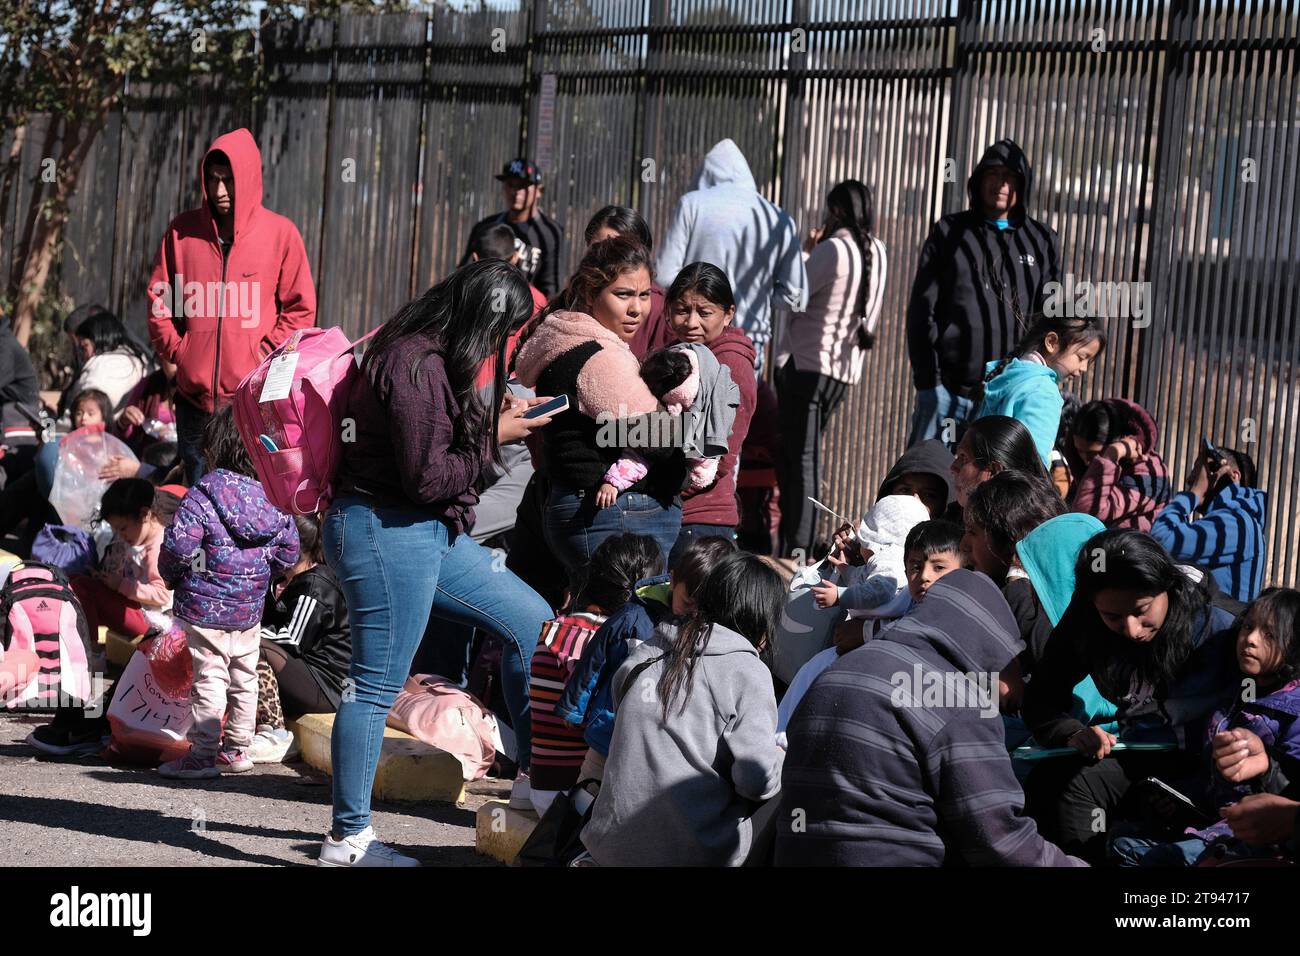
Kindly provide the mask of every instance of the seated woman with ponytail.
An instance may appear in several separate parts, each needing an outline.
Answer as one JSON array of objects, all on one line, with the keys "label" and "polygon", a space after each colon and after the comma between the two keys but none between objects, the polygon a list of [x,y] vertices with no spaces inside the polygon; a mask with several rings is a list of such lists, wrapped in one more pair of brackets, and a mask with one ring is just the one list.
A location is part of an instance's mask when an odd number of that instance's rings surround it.
[{"label": "seated woman with ponytail", "polygon": [[[1076,562],[1074,594],[1068,609],[1052,633],[1025,690],[1022,715],[1039,743],[1048,748],[1072,747],[1080,758],[1046,762],[1027,782],[1028,803],[1042,827],[1058,829],[1057,841],[1066,851],[1096,861],[1104,855],[1105,830],[1118,822],[1118,809],[1131,784],[1153,775],[1170,781],[1195,771],[1206,719],[1235,689],[1233,614],[1211,604],[1205,575],[1174,563],[1166,551],[1146,533],[1129,530],[1107,530],[1087,540]],[[1070,716],[1073,688],[1090,675],[1102,696],[1117,706],[1118,736]],[[1133,743],[1149,749],[1127,749]],[[1112,752],[1118,741],[1127,746]]]},{"label": "seated woman with ponytail", "polygon": [[[649,313],[652,280],[650,254],[636,239],[617,237],[592,244],[566,287],[521,335],[515,361],[520,382],[542,395],[569,396],[570,405],[541,430],[540,470],[550,482],[542,525],[548,546],[570,575],[586,567],[602,540],[625,531],[653,536],[666,556],[678,538],[682,516],[680,494],[686,474],[679,432],[640,376],[640,365],[628,346]],[[650,466],[646,475],[618,494],[612,506],[600,507],[595,498],[607,471],[628,447],[634,448]]]},{"label": "seated woman with ponytail", "polygon": [[634,649],[612,680],[616,719],[600,793],[581,839],[596,864],[606,866],[735,866],[745,861],[754,845],[756,812],[780,789],[782,754],[776,743],[777,708],[771,675],[759,656],[778,626],[786,592],[776,572],[756,555],[736,551],[719,560],[693,595],[694,607],[684,619],[662,622],[651,640]]},{"label": "seated woman with ponytail", "polygon": [[979,418],[1001,414],[1020,421],[1029,429],[1045,468],[1050,468],[1052,450],[1057,440],[1064,401],[1060,390],[1084,374],[1106,345],[1106,334],[1096,319],[1064,316],[1040,316],[1010,355],[988,365],[981,396],[976,396]]}]

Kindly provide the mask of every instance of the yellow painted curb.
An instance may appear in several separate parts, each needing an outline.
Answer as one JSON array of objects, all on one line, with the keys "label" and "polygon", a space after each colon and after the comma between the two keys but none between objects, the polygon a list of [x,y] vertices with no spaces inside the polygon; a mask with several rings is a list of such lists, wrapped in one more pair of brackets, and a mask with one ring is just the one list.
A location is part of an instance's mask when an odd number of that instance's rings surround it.
[{"label": "yellow painted curb", "polygon": [[491,857],[508,865],[513,863],[518,853],[538,822],[535,812],[512,809],[508,806],[508,801],[494,800],[483,804],[476,813],[476,834],[475,849],[479,854]]},{"label": "yellow painted curb", "polygon": [[[427,744],[408,734],[386,726],[372,793],[378,799],[404,801],[445,801],[459,803],[464,801],[464,784],[462,766],[456,758]],[[325,773],[332,774],[331,743],[334,714],[312,714],[287,722],[288,729],[295,734],[305,763]]]}]

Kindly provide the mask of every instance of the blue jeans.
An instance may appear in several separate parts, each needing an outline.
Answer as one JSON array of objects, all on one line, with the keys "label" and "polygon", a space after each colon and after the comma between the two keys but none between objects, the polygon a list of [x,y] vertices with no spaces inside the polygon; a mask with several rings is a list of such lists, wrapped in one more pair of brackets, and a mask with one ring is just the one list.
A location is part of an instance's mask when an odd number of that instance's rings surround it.
[{"label": "blue jeans", "polygon": [[[940,384],[935,387],[917,392],[909,447],[927,439],[941,439],[952,449],[960,441],[966,424],[975,411],[972,399],[954,395]],[[955,427],[948,428],[949,418]]]},{"label": "blue jeans", "polygon": [[695,540],[708,537],[719,537],[724,538],[734,543],[737,539],[736,528],[729,526],[702,524],[683,524],[669,554],[667,569],[670,570],[676,566],[682,555]]},{"label": "blue jeans", "polygon": [[553,483],[546,503],[543,522],[547,545],[571,575],[589,564],[596,549],[607,538],[624,533],[637,533],[655,538],[665,559],[676,542],[681,525],[682,506],[675,503],[666,508],[654,498],[642,493],[622,492],[610,508],[596,508],[594,492],[566,487]]},{"label": "blue jeans", "polygon": [[333,830],[336,835],[358,834],[369,824],[371,792],[381,748],[386,717],[405,680],[431,618],[482,629],[503,641],[502,687],[518,741],[520,769],[526,769],[530,752],[529,667],[543,622],[551,617],[550,607],[532,591],[467,534],[452,535],[445,524],[411,508],[378,507],[357,497],[342,497],[333,503],[323,523],[324,554],[346,597],[351,627],[352,653],[349,678],[335,721],[331,749],[333,768]]},{"label": "blue jeans", "polygon": [[177,432],[177,452],[184,468],[187,484],[193,486],[206,471],[206,464],[203,453],[204,430],[212,415],[203,411],[178,395],[173,400]]}]

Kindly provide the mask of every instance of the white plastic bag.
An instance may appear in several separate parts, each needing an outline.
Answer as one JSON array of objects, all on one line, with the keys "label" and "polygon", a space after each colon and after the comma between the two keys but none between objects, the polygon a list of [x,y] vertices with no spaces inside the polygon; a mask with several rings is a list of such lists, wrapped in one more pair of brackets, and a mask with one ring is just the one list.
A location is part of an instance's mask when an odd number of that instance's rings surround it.
[{"label": "white plastic bag", "polygon": [[122,456],[133,462],[139,461],[129,447],[119,439],[97,427],[75,430],[62,439],[49,501],[57,511],[64,524],[79,526],[92,533],[93,518],[98,510],[101,498],[110,483],[98,477],[100,471],[114,456]]}]

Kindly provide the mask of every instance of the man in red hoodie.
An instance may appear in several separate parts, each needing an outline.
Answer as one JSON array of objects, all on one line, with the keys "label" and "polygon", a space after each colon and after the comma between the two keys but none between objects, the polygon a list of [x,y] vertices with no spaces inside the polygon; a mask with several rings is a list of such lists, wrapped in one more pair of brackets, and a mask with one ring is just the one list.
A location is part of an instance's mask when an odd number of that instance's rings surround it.
[{"label": "man in red hoodie", "polygon": [[204,471],[201,449],[203,427],[215,409],[230,399],[240,381],[295,330],[316,324],[316,292],[301,235],[292,221],[263,207],[261,154],[249,130],[241,128],[217,137],[199,164],[203,204],[174,218],[164,235],[149,282],[149,334],[158,357],[177,366],[175,402],[179,450],[191,485]]}]

